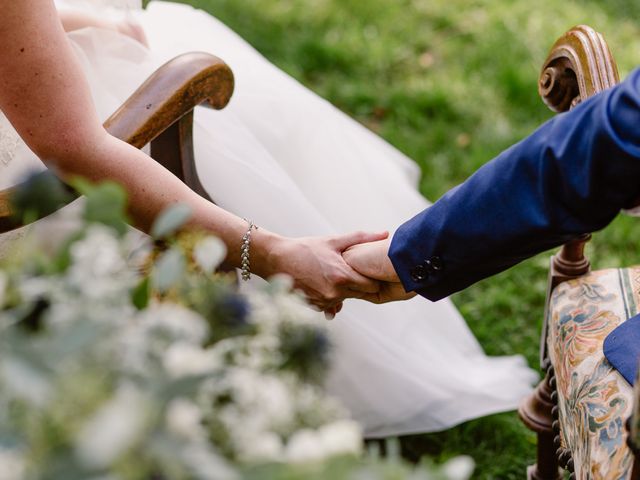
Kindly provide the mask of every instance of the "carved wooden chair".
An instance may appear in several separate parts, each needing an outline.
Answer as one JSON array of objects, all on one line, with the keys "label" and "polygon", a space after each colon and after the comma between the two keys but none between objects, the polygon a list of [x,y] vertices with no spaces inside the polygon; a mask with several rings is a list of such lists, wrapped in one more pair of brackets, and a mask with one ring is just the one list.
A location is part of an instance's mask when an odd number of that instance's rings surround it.
[{"label": "carved wooden chair", "polygon": [[[553,480],[564,478],[561,467],[569,471],[571,479],[640,479],[640,435],[640,386],[635,391],[609,363],[603,355],[603,340],[615,327],[637,313],[640,306],[640,267],[591,271],[583,250],[591,235],[586,235],[567,244],[551,259],[545,316],[541,342],[541,367],[547,374],[535,391],[520,407],[519,414],[526,426],[537,433],[537,463],[528,468],[528,479]],[[553,46],[543,66],[539,82],[539,92],[546,104],[556,112],[566,111],[590,96],[619,82],[616,64],[602,35],[585,26],[578,26],[564,34]]]},{"label": "carved wooden chair", "polygon": [[[234,90],[234,79],[230,68],[220,59],[210,54],[197,52],[180,55],[163,65],[144,82],[103,125],[114,136],[138,148],[150,144],[152,157],[169,170],[200,195],[211,200],[199,181],[195,166],[192,139],[193,109],[202,103],[216,109],[225,108]],[[18,186],[0,191],[0,234],[23,226],[21,222],[12,215],[10,200]]]}]

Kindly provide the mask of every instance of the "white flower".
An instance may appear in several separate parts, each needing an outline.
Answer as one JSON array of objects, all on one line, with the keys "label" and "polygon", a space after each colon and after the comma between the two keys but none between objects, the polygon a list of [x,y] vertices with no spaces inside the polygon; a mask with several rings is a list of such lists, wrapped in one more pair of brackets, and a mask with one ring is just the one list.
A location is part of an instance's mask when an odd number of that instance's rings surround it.
[{"label": "white flower", "polygon": [[8,283],[8,279],[6,273],[2,271],[0,271],[0,309],[4,307],[7,285]]},{"label": "white flower", "polygon": [[227,249],[225,244],[217,237],[209,236],[199,242],[195,247],[193,253],[195,260],[202,270],[209,273],[213,273],[216,268],[220,265],[225,258],[227,253]]},{"label": "white flower", "polygon": [[285,460],[294,463],[303,463],[322,461],[326,456],[320,435],[316,432],[310,429],[301,429],[293,434],[287,443],[285,451]]},{"label": "white flower", "polygon": [[301,296],[290,294],[282,294],[274,296],[273,300],[278,309],[280,319],[280,322],[291,322],[299,325],[310,324],[320,327],[324,325],[327,322],[321,322],[318,326],[318,312],[313,311],[304,300]]},{"label": "white flower", "polygon": [[142,271],[146,268],[147,263],[153,251],[153,243],[150,237],[134,229],[130,229],[124,237],[123,242],[124,249],[127,254],[126,257],[127,263],[131,269]]},{"label": "white flower", "polygon": [[306,419],[307,425],[322,425],[337,419],[348,418],[348,412],[339,401],[319,388],[308,384],[300,383],[296,388],[295,396],[296,410],[302,417]]},{"label": "white flower", "polygon": [[167,429],[175,435],[188,439],[195,440],[205,438],[205,433],[201,423],[202,419],[202,413],[199,407],[194,403],[184,398],[179,398],[171,401],[167,409],[166,416]]},{"label": "white flower", "polygon": [[143,434],[146,421],[147,402],[141,392],[131,385],[123,385],[117,391],[114,397],[95,414],[83,427],[76,438],[75,445],[77,456],[81,462],[90,467],[99,468],[106,468],[137,442]]},{"label": "white flower", "polygon": [[362,450],[362,437],[360,427],[354,422],[350,420],[340,420],[323,426],[319,430],[302,429],[294,433],[287,443],[285,451],[285,460],[294,463],[318,462],[335,455],[359,455]]},{"label": "white flower", "polygon": [[85,296],[90,298],[101,299],[124,296],[130,287],[134,284],[136,277],[135,273],[128,267],[122,246],[112,230],[106,227],[95,225],[88,229],[85,238],[74,243],[71,248],[72,263],[67,273],[67,278],[70,286],[76,289]]},{"label": "white flower", "polygon": [[268,280],[271,287],[277,292],[286,294],[292,290],[294,285],[294,279],[289,275],[280,273],[272,276]]},{"label": "white flower", "polygon": [[170,345],[163,355],[163,364],[166,370],[171,376],[175,377],[204,374],[213,371],[220,364],[214,351],[202,349],[201,347],[183,341],[179,341]]},{"label": "white flower", "polygon": [[240,409],[246,411],[249,420],[253,414],[267,419],[272,426],[285,425],[292,421],[294,413],[293,396],[291,391],[280,376],[262,374],[254,371],[242,369],[235,369],[230,377],[233,399]]},{"label": "white flower", "polygon": [[26,462],[22,454],[18,451],[14,449],[6,449],[0,446],[0,480],[21,480],[25,478],[26,468]]},{"label": "white flower", "polygon": [[446,462],[442,468],[442,472],[448,480],[466,480],[470,478],[474,468],[474,462],[472,458],[468,456],[458,456]]},{"label": "white flower", "polygon": [[194,443],[186,446],[182,452],[185,463],[192,472],[195,479],[206,480],[235,480],[240,478],[238,474],[215,452],[205,443]]},{"label": "white flower", "polygon": [[45,406],[51,394],[51,385],[45,376],[30,365],[16,358],[11,357],[3,358],[0,364],[0,374],[8,391],[17,397],[24,399],[34,405],[40,407]]},{"label": "white flower", "polygon": [[281,364],[280,338],[275,334],[261,332],[260,334],[250,337],[235,337],[223,340],[214,346],[214,350],[218,352],[221,358],[228,358],[232,364],[242,368],[258,371],[263,371],[271,369]]},{"label": "white flower", "polygon": [[166,340],[182,340],[197,344],[201,344],[205,339],[208,332],[208,326],[202,317],[195,312],[176,304],[166,302],[152,305],[138,315],[136,321],[140,327],[154,333],[170,337]]},{"label": "white flower", "polygon": [[55,289],[54,283],[50,278],[44,277],[32,277],[23,279],[22,280],[19,285],[19,289],[22,299],[25,303],[35,301],[49,293],[51,291]]},{"label": "white flower", "polygon": [[82,215],[84,207],[86,203],[83,197],[50,215],[32,224],[28,239],[32,244],[32,248],[42,252],[48,255],[53,255],[60,251],[64,244],[68,241],[72,234],[79,232],[82,225]]},{"label": "white flower", "polygon": [[351,454],[358,455],[362,452],[362,432],[360,427],[355,421],[344,419],[323,426],[317,431],[323,448],[327,456]]},{"label": "white flower", "polygon": [[270,285],[271,290],[267,287],[260,290],[252,291],[252,295],[248,298],[252,308],[252,322],[260,328],[262,332],[266,332],[275,330],[284,323],[291,323],[299,325],[313,325],[320,328],[327,322],[320,322],[320,315],[309,307],[301,295],[287,292],[281,289],[287,282],[285,277],[278,276]]},{"label": "white flower", "polygon": [[241,456],[244,461],[257,463],[262,462],[271,462],[281,460],[283,453],[283,443],[279,435],[272,432],[262,432],[248,437],[241,446]]}]

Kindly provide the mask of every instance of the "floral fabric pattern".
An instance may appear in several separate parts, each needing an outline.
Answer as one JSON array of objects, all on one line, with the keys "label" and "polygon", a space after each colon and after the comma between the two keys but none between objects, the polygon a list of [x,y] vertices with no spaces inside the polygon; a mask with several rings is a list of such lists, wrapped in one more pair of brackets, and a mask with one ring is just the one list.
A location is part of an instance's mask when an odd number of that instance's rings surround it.
[{"label": "floral fabric pattern", "polygon": [[630,433],[633,445],[633,449],[637,451],[640,446],[640,371],[635,383],[634,390],[634,398],[637,400],[634,402],[633,413],[630,426]]},{"label": "floral fabric pattern", "polygon": [[578,279],[563,283],[554,290],[550,299],[548,345],[550,359],[555,369],[562,446],[571,450],[577,480],[622,480],[628,478],[633,462],[633,456],[627,446],[625,423],[632,413],[634,405],[633,389],[605,358],[603,352],[603,342],[607,335],[620,324],[639,312],[640,301],[640,266],[624,269],[611,269],[594,272]]}]

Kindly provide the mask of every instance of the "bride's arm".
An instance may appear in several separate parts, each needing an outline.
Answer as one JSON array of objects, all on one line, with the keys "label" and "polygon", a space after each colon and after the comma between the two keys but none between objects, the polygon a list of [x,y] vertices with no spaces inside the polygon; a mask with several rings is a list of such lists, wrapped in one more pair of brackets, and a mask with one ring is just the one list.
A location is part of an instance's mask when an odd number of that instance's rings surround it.
[{"label": "bride's arm", "polygon": [[[0,0],[0,8],[4,13],[0,28],[0,107],[32,150],[63,177],[79,175],[96,181],[110,179],[123,185],[128,192],[130,212],[138,227],[146,231],[160,211],[177,202],[188,204],[194,213],[192,224],[213,231],[226,243],[229,251],[227,261],[232,266],[239,266],[241,239],[248,227],[245,221],[205,200],[188,188],[177,178],[142,152],[108,134],[99,120],[85,79],[62,29],[52,0]],[[251,270],[264,278],[278,272],[289,273],[315,304],[323,308],[334,308],[342,298],[361,295],[357,291],[374,291],[379,287],[347,266],[339,254],[352,244],[378,239],[380,235],[357,234],[333,238],[313,239],[291,239],[278,236],[262,228],[252,233]]]},{"label": "bride's arm", "polygon": [[94,27],[117,31],[134,39],[144,45],[148,46],[146,36],[142,27],[137,23],[127,18],[117,21],[88,14],[84,12],[66,9],[61,9],[57,11],[65,32],[69,32],[88,27]]}]

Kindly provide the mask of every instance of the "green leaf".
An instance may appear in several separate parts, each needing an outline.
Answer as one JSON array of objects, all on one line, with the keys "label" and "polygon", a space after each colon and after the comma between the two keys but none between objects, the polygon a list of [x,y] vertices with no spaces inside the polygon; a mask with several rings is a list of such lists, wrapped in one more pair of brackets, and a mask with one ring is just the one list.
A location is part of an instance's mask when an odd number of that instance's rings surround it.
[{"label": "green leaf", "polygon": [[149,277],[145,277],[135,288],[132,293],[132,302],[138,310],[142,310],[148,306],[150,298],[150,282]]},{"label": "green leaf", "polygon": [[204,381],[213,378],[219,377],[220,373],[207,373],[203,374],[200,374],[185,376],[169,381],[166,383],[161,385],[157,394],[159,398],[168,403],[173,399],[181,397],[192,397],[199,391],[201,386]]},{"label": "green leaf", "polygon": [[83,179],[75,179],[71,182],[75,188],[86,197],[84,217],[88,222],[99,223],[112,227],[120,234],[126,233],[128,220],[126,212],[127,200],[127,196],[125,191],[119,184],[112,182],[103,182],[99,184],[92,184]]},{"label": "green leaf", "polygon": [[186,261],[182,252],[176,248],[172,248],[164,253],[158,260],[152,273],[152,284],[160,293],[165,292],[178,283],[182,278],[186,269]]},{"label": "green leaf", "polygon": [[199,241],[194,249],[193,256],[197,264],[204,272],[213,273],[218,266],[223,262],[227,254],[226,244],[216,237],[209,236]]},{"label": "green leaf", "polygon": [[83,232],[80,231],[75,233],[65,240],[56,253],[51,262],[47,271],[53,274],[65,272],[71,264],[71,249],[74,243],[83,237]]},{"label": "green leaf", "polygon": [[156,239],[162,239],[170,236],[176,233],[186,222],[190,218],[192,214],[191,208],[184,204],[176,203],[162,212],[155,221],[151,230],[151,235]]},{"label": "green leaf", "polygon": [[66,186],[50,171],[32,173],[25,181],[17,186],[10,199],[12,205],[14,210],[13,217],[26,223],[30,223],[40,218],[42,218],[54,212],[69,202],[73,199],[73,195],[68,191]]}]

